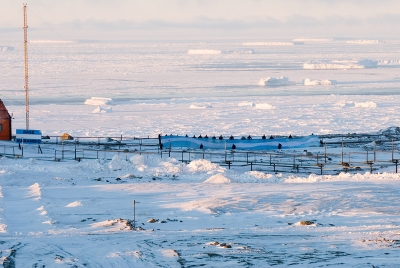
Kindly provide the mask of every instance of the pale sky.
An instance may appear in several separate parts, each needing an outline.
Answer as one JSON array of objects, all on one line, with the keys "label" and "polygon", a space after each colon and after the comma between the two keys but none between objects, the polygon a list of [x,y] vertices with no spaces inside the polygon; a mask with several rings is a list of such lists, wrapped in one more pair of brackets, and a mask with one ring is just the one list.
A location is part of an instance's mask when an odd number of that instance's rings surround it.
[{"label": "pale sky", "polygon": [[[400,38],[400,0],[30,0],[28,4],[29,39],[63,39],[148,40],[167,39],[175,40],[190,39],[223,39],[227,38],[242,39],[266,39],[318,37]],[[15,0],[0,0],[0,40],[19,38],[23,22],[22,15],[22,4]]]}]

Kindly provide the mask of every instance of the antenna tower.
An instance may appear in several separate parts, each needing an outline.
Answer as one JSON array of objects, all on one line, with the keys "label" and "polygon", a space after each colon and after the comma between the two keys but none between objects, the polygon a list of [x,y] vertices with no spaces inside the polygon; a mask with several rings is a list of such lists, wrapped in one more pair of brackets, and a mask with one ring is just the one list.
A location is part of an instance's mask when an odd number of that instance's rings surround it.
[{"label": "antenna tower", "polygon": [[23,4],[24,22],[24,65],[25,81],[24,90],[25,88],[26,106],[26,127],[27,131],[29,128],[29,100],[28,81],[28,50],[27,31],[27,27],[28,29],[27,22],[27,12],[26,14],[27,4],[25,3]]}]

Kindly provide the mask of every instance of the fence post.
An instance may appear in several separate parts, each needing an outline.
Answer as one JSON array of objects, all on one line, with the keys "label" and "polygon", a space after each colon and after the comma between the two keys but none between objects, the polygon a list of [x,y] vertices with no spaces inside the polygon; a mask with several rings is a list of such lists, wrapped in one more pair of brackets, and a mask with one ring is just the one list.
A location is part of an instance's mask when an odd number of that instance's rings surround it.
[{"label": "fence post", "polygon": [[327,154],[326,156],[326,141],[324,144],[324,161],[326,165]]},{"label": "fence post", "polygon": [[252,165],[252,162],[250,162],[251,168],[251,172],[253,170],[252,167],[253,163]]},{"label": "fence post", "polygon": [[376,162],[376,142],[374,139],[374,162]]},{"label": "fence post", "polygon": [[343,150],[344,144],[343,139],[342,137],[342,142],[341,155],[341,162],[343,165],[343,152],[344,148]]},{"label": "fence post", "polygon": [[247,165],[249,163],[248,158],[248,152],[246,152],[247,161],[246,159]]},{"label": "fence post", "polygon": [[[394,140],[392,137],[392,162],[394,158]],[[397,173],[397,172],[396,171],[396,173]]]},{"label": "fence post", "polygon": [[184,161],[183,156],[184,152],[182,149],[182,164]]}]

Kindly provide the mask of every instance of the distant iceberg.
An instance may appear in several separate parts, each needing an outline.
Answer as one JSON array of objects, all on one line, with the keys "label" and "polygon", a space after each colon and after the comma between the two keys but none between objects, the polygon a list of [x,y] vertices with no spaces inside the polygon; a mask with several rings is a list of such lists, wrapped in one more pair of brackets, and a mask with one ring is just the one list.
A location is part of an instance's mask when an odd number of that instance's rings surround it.
[{"label": "distant iceberg", "polygon": [[109,105],[113,104],[113,102],[111,98],[93,97],[91,99],[87,99],[84,104],[89,105],[101,106],[102,105]]},{"label": "distant iceberg", "polygon": [[271,78],[273,77],[261,78],[260,80],[258,84],[258,85],[263,86],[284,86],[295,85],[295,82],[289,80],[289,78],[282,76],[283,77]]}]

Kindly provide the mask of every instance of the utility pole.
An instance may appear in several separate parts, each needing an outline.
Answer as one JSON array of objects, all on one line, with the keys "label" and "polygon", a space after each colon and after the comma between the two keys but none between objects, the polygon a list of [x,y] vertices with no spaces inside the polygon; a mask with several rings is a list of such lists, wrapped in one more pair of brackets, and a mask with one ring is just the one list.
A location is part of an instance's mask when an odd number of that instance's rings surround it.
[{"label": "utility pole", "polygon": [[26,128],[28,131],[29,127],[29,100],[28,81],[28,53],[27,29],[28,28],[27,23],[27,12],[26,14],[27,4],[25,3],[23,4],[24,22],[24,28],[23,26],[24,32],[24,65],[25,81],[24,90],[25,88],[26,106]]}]

